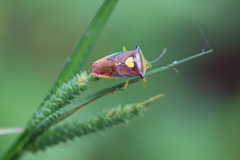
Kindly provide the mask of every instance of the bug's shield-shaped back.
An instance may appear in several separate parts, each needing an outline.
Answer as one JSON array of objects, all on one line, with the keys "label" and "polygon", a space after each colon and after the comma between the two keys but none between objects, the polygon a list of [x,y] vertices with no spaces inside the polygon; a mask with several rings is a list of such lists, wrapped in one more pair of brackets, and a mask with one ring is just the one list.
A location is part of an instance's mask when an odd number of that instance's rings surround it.
[{"label": "bug's shield-shaped back", "polygon": [[119,52],[108,56],[93,63],[93,72],[96,76],[108,78],[126,78],[134,76],[140,76],[144,78],[146,70],[147,70],[147,62],[144,57],[142,53],[140,48],[137,46],[135,50],[123,52]]}]

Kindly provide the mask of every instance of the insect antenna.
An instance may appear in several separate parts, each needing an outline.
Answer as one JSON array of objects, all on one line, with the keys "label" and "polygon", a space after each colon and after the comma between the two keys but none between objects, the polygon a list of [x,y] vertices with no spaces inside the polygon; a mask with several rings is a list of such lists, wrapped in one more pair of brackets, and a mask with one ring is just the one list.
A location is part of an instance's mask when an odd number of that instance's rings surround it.
[{"label": "insect antenna", "polygon": [[176,72],[179,73],[179,71],[173,67],[166,65],[161,65],[164,66],[168,67],[172,69]]},{"label": "insect antenna", "polygon": [[165,47],[162,53],[156,60],[150,62],[148,63],[153,63],[159,60],[165,53],[167,49]]}]

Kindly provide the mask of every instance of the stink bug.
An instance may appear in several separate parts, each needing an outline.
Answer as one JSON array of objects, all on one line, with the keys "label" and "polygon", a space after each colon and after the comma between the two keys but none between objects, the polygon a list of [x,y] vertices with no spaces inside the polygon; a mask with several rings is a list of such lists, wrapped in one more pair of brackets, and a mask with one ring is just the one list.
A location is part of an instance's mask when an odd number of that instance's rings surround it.
[{"label": "stink bug", "polygon": [[[140,76],[146,83],[145,74],[146,70],[151,68],[153,66],[150,64],[160,59],[166,51],[166,49],[164,49],[164,50],[160,56],[155,60],[151,62],[148,62],[144,57],[139,46],[137,46],[135,50],[130,51],[126,51],[125,47],[122,48],[123,52],[118,52],[107,56],[92,63],[93,74],[98,77],[109,78],[117,79],[122,78],[127,78],[135,76]],[[125,85],[124,88],[125,89],[128,83],[128,79]]]}]

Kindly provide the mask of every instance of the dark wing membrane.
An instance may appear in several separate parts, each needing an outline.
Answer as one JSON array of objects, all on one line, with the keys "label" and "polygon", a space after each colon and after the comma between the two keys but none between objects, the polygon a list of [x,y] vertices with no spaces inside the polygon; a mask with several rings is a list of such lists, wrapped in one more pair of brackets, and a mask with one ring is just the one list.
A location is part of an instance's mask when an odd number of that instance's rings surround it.
[{"label": "dark wing membrane", "polygon": [[124,78],[136,76],[139,76],[139,73],[137,69],[135,68],[137,67],[131,68],[130,68],[125,65],[120,64],[120,66],[119,64],[113,72],[112,72],[110,76],[115,77],[120,77]]}]

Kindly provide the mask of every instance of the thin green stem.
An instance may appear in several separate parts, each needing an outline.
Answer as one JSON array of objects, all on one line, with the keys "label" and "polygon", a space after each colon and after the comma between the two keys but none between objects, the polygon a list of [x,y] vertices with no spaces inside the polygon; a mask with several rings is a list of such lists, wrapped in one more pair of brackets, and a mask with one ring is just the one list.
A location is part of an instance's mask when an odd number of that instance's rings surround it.
[{"label": "thin green stem", "polygon": [[[112,93],[121,88],[124,87],[125,83],[125,82],[118,84],[111,87],[107,88],[104,89],[91,94],[85,97],[82,97],[80,101],[79,100],[72,103],[66,106],[60,110],[59,111],[57,114],[59,117],[56,121],[60,121],[73,113],[84,106],[93,101],[101,97],[110,93]],[[195,55],[173,63],[168,65],[169,66],[174,66],[182,63],[195,58],[206,54],[212,52],[212,50],[211,50],[201,53]],[[146,74],[146,77],[148,77],[165,70],[170,68],[165,66],[163,67],[157,68],[151,71]],[[134,78],[129,81],[129,84],[133,84],[143,79],[140,77],[136,77],[138,78]],[[39,124],[38,128],[41,128],[41,125],[43,125],[49,121],[50,120],[46,119],[41,123],[43,124]],[[51,118],[50,116],[49,119]]]}]

